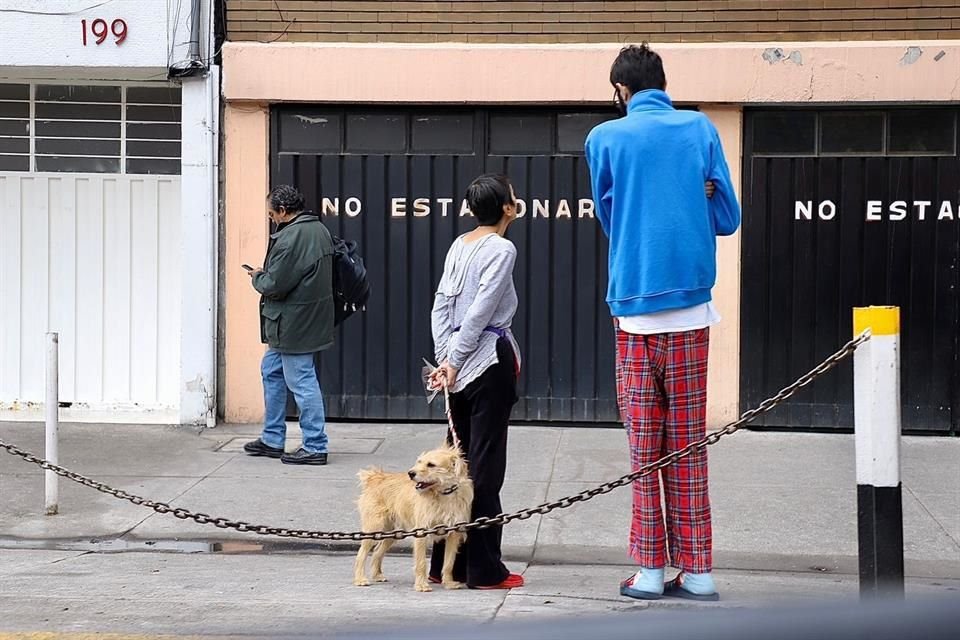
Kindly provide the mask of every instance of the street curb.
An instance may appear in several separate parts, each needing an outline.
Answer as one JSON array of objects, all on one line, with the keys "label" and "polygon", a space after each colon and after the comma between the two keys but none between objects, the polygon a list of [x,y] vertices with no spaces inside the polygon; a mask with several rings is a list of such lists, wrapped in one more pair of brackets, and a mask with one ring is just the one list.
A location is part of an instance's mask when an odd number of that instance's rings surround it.
[{"label": "street curb", "polygon": [[[207,553],[237,555],[251,554],[306,555],[353,554],[359,549],[359,543],[351,541],[308,541],[265,538],[179,539],[168,540],[123,536],[119,537],[92,537],[76,539],[0,539],[0,549],[67,550],[84,550],[93,553],[145,552],[166,553]],[[727,551],[719,550],[714,552],[713,568],[718,570],[823,574],[834,575],[858,575],[858,557],[850,555],[796,555]],[[530,545],[503,545],[503,559],[508,562],[538,565],[633,566],[634,562],[624,549],[570,545],[543,545],[535,549]],[[905,578],[960,580],[960,561],[912,559],[907,557],[905,561]],[[393,546],[389,552],[390,556],[411,556],[411,544]]]}]

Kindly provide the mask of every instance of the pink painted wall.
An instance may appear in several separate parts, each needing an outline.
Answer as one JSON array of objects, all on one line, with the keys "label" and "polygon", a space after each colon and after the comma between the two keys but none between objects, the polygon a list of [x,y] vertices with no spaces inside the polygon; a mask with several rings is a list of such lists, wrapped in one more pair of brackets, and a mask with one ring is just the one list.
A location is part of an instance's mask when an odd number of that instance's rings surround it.
[{"label": "pink painted wall", "polygon": [[[740,232],[731,236],[718,238],[717,257],[717,281],[713,291],[714,303],[721,317],[721,323],[711,328],[708,368],[708,398],[707,419],[710,426],[719,426],[735,419],[739,416],[740,304]],[[701,107],[717,128],[729,165],[732,181],[736,188],[738,198],[742,196],[741,187],[742,121],[742,109],[737,106],[714,106]]]},{"label": "pink painted wall", "polygon": [[[263,418],[259,363],[264,348],[259,344],[257,298],[239,264],[260,265],[267,237],[264,203],[268,180],[268,102],[395,103],[607,103],[612,92],[606,77],[618,46],[601,45],[508,46],[504,45],[290,44],[227,43],[224,49],[224,93],[228,103],[226,117],[226,253],[225,418],[231,422],[255,422]],[[770,44],[677,44],[656,47],[664,57],[671,96],[678,102],[699,104],[719,128],[736,185],[740,183],[742,105],[752,103],[960,101],[960,42],[874,43],[793,43],[780,49]],[[708,420],[715,425],[738,415],[739,347],[739,237],[722,238],[718,247],[719,277],[714,293],[723,321],[711,334]]]},{"label": "pink painted wall", "polygon": [[263,397],[258,366],[265,348],[260,344],[258,295],[252,288],[249,277],[241,265],[245,263],[255,267],[261,266],[268,235],[268,227],[265,205],[269,175],[268,153],[269,111],[265,106],[247,103],[229,103],[225,112],[224,131],[226,148],[225,183],[225,250],[223,258],[225,277],[225,319],[224,352],[225,363],[224,380],[224,414],[227,422],[255,422],[263,419]]},{"label": "pink painted wall", "polygon": [[[611,97],[607,73],[619,47],[607,45],[444,45],[269,43],[236,43],[224,46],[224,92],[228,100],[416,103],[605,102]],[[671,96],[679,102],[706,103],[732,103],[960,100],[960,43],[953,41],[910,42],[750,44],[664,44],[656,48],[664,57]]]}]

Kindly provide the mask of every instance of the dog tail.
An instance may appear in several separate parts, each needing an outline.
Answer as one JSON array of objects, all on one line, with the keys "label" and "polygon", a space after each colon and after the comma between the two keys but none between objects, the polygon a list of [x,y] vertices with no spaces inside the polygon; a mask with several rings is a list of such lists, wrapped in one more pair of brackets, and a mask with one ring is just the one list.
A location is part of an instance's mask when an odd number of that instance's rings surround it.
[{"label": "dog tail", "polygon": [[361,487],[366,487],[370,480],[376,477],[381,477],[385,475],[384,471],[378,467],[370,467],[372,468],[363,469],[358,472],[357,475]]}]

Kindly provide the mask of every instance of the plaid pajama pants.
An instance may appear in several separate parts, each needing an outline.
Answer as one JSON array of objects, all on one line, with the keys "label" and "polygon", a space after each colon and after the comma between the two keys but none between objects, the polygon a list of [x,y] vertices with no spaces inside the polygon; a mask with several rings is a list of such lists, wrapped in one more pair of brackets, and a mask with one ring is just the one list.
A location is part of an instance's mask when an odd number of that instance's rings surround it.
[{"label": "plaid pajama pants", "polygon": [[[619,410],[628,434],[633,471],[705,435],[707,365],[709,329],[653,335],[628,334],[617,328],[617,385]],[[691,573],[704,573],[712,570],[712,533],[708,486],[707,453],[700,450],[666,468],[659,474],[651,474],[634,482],[630,554],[642,567],[661,568],[668,564],[666,541],[669,532],[670,565]],[[663,481],[666,510],[666,528],[661,507],[660,475]]]}]

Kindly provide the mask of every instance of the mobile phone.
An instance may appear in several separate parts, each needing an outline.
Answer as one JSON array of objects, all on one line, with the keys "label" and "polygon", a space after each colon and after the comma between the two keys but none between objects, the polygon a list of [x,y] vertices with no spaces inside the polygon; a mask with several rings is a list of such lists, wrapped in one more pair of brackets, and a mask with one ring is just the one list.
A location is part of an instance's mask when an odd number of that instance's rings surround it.
[{"label": "mobile phone", "polygon": [[254,269],[254,268],[247,264],[242,264],[241,267],[248,271],[253,271]]}]

